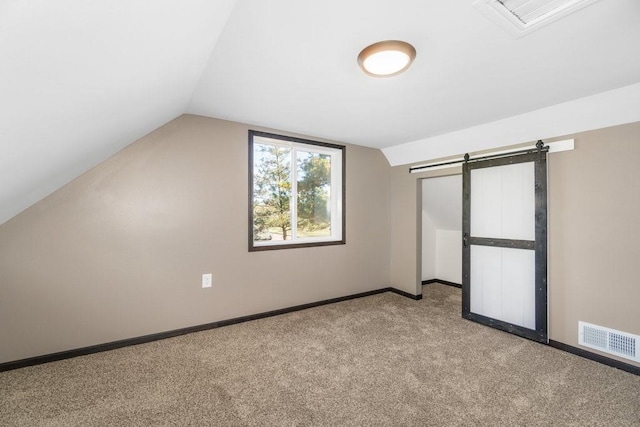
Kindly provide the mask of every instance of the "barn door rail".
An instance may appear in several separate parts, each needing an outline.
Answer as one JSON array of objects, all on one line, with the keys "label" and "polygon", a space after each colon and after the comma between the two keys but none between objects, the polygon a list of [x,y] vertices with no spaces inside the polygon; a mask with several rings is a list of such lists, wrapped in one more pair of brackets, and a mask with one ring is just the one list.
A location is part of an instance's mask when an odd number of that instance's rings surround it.
[{"label": "barn door rail", "polygon": [[410,167],[408,172],[413,173],[423,171],[434,168],[450,167],[465,163],[487,160],[497,159],[517,155],[538,153],[545,152],[549,152],[550,147],[544,144],[543,140],[538,140],[535,147],[517,150],[507,151],[478,156],[470,157],[468,153],[462,158],[454,160]]}]

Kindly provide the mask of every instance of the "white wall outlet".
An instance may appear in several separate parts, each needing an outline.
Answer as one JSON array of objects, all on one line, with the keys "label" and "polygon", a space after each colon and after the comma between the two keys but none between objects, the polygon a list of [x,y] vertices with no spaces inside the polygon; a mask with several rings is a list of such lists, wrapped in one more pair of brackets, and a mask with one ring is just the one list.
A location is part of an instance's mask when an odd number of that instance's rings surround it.
[{"label": "white wall outlet", "polygon": [[208,288],[212,287],[212,273],[202,274],[202,288]]}]

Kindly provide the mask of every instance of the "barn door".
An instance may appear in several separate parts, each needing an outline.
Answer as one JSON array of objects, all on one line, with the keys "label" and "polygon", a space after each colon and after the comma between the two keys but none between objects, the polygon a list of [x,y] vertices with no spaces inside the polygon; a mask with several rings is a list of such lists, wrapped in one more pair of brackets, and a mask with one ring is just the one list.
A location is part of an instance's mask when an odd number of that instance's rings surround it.
[{"label": "barn door", "polygon": [[466,154],[463,171],[463,317],[490,326],[538,341],[547,342],[547,208],[546,149],[540,141],[536,150],[501,157],[495,156],[471,160]]}]

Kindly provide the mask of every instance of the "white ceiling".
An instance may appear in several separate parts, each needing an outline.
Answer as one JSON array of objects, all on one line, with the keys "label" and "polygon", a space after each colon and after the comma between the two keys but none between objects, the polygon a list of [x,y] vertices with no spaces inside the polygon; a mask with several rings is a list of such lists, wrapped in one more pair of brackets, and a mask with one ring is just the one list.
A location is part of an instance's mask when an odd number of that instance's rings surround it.
[{"label": "white ceiling", "polygon": [[[335,140],[382,148],[443,134],[631,84],[640,81],[640,55],[634,54],[640,47],[640,0],[602,0],[520,39],[516,39],[472,7],[472,0],[425,1],[421,0],[330,0],[319,2],[276,0],[265,1],[238,0],[190,103],[188,112],[283,129]],[[369,77],[359,69],[356,60],[359,51],[371,43],[387,39],[400,39],[411,43],[417,48],[417,57],[409,71],[395,78],[379,79]]]},{"label": "white ceiling", "polygon": [[[337,1],[307,2],[291,0],[130,0],[126,1],[42,0],[0,0],[0,224],[146,133],[185,112],[199,114],[389,150],[409,144],[437,145],[436,137],[640,82],[640,0],[602,0],[518,40],[474,9],[471,0],[426,1],[422,0]],[[402,39],[415,45],[418,55],[410,70],[394,79],[369,78],[357,67],[356,56],[364,46],[383,39]]]},{"label": "white ceiling", "polygon": [[233,0],[129,0],[125,1],[47,0],[0,0],[0,224],[132,142],[184,112],[211,52],[233,6]]}]

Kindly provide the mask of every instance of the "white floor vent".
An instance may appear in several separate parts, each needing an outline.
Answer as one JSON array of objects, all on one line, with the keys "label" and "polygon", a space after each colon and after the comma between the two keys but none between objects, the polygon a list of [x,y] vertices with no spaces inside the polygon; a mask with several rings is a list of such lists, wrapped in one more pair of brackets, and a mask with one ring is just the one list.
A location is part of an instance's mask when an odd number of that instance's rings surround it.
[{"label": "white floor vent", "polygon": [[578,339],[580,345],[588,347],[634,361],[640,362],[640,349],[638,348],[640,344],[640,337],[635,335],[588,323],[579,321],[579,335]]}]

